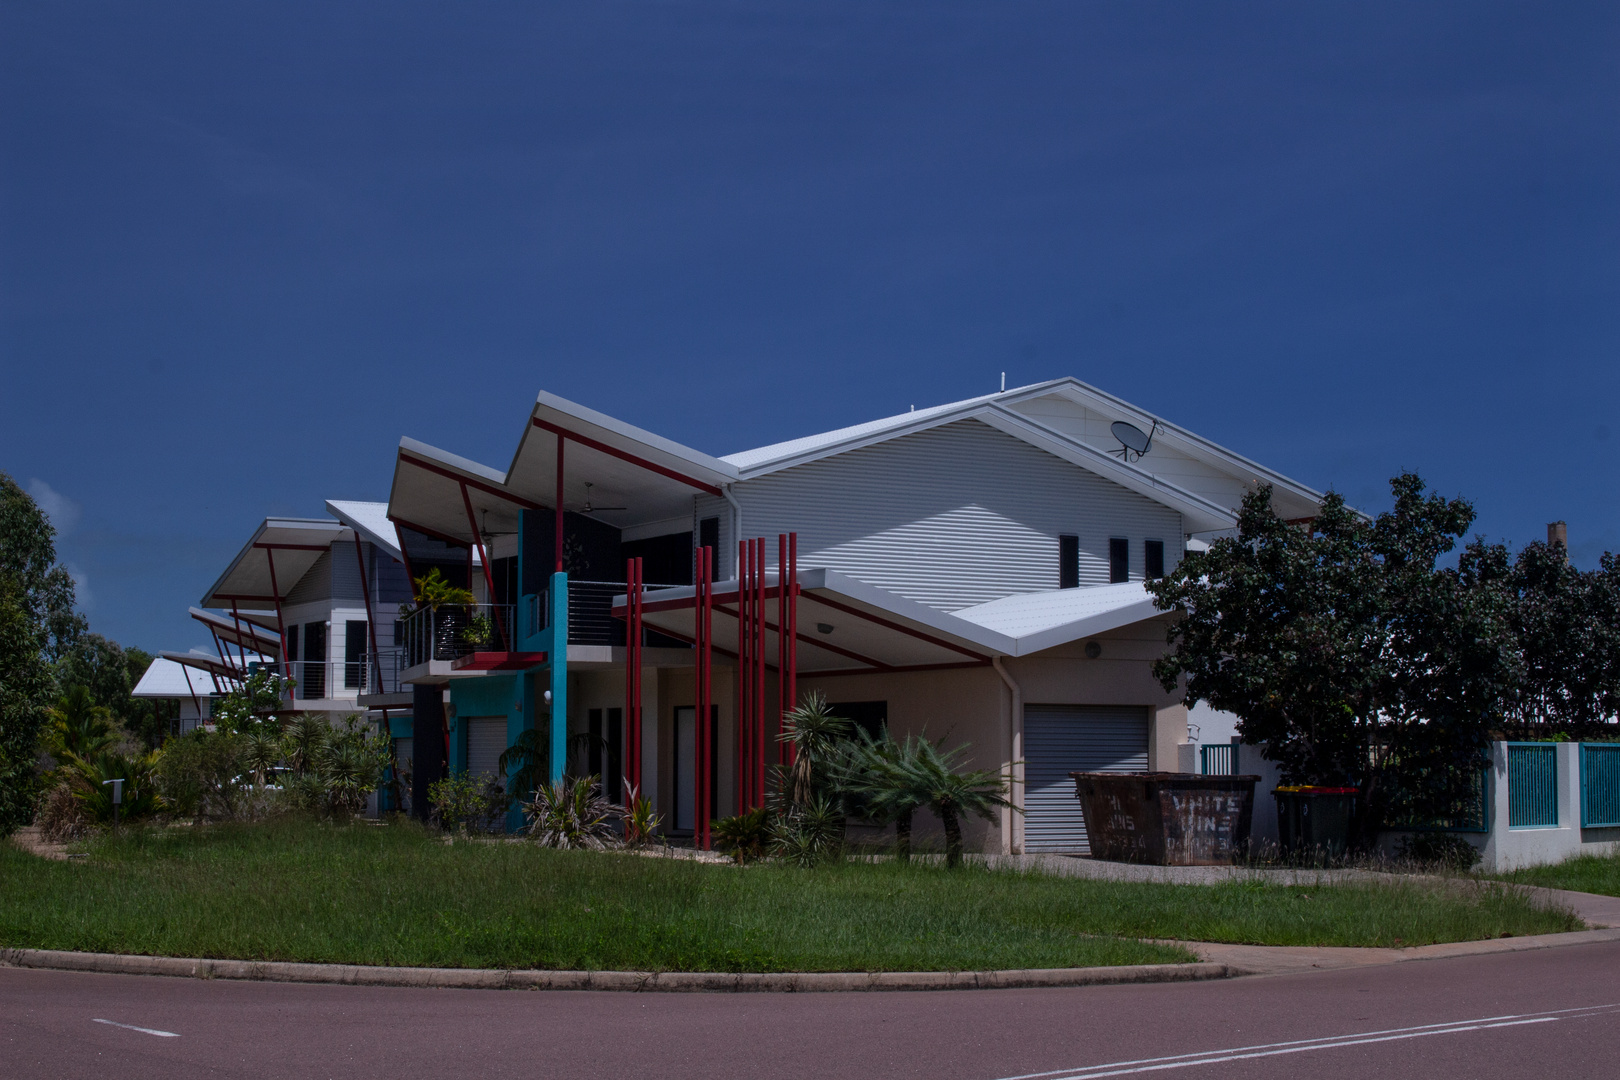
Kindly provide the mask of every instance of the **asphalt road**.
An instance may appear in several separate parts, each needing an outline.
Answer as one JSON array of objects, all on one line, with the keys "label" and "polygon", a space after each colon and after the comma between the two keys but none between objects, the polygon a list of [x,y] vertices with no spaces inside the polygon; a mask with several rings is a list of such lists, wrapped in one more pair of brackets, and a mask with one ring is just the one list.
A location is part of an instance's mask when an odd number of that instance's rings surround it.
[{"label": "asphalt road", "polygon": [[1620,1078],[1620,942],[1528,952],[1206,983],[1035,990],[825,994],[652,994],[433,990],[277,984],[0,969],[0,1076],[186,1080],[193,1077],[537,1078],[923,1077],[953,1080],[1169,1075],[1195,1080],[1234,1078],[1547,1078]]}]

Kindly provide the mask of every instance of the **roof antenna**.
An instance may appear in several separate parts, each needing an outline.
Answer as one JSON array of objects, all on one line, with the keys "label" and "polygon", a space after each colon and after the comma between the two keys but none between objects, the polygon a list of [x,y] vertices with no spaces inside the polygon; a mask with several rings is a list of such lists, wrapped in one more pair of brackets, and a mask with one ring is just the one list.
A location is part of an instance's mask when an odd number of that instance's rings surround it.
[{"label": "roof antenna", "polygon": [[1005,381],[1006,383],[1005,374],[1004,370],[1001,374],[1001,381],[1000,392],[1004,393],[1006,389]]},{"label": "roof antenna", "polygon": [[1112,424],[1110,430],[1114,437],[1121,444],[1119,448],[1107,452],[1120,456],[1125,463],[1138,460],[1151,450],[1153,436],[1157,433],[1158,422],[1156,418],[1149,433],[1143,433],[1137,426],[1125,421],[1117,421]]}]

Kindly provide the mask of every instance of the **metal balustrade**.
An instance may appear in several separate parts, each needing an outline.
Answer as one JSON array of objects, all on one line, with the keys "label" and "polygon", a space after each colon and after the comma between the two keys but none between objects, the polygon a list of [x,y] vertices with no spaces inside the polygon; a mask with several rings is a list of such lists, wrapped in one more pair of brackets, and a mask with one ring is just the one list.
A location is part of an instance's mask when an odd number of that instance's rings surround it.
[{"label": "metal balustrade", "polygon": [[1514,828],[1553,827],[1558,826],[1556,743],[1508,743],[1507,750],[1509,801],[1509,825]]},{"label": "metal balustrade", "polygon": [[398,677],[404,665],[404,646],[397,645],[389,647],[380,647],[376,654],[367,654],[361,667],[359,693],[369,695],[399,693],[403,688]]},{"label": "metal balustrade", "polygon": [[502,604],[474,604],[470,605],[443,605],[436,609],[422,608],[409,614],[399,624],[405,667],[412,667],[435,660],[451,661],[474,652],[489,651],[513,651],[515,606]]},{"label": "metal balustrade", "polygon": [[1580,747],[1581,823],[1582,828],[1605,827],[1620,827],[1620,744],[1587,744]]}]

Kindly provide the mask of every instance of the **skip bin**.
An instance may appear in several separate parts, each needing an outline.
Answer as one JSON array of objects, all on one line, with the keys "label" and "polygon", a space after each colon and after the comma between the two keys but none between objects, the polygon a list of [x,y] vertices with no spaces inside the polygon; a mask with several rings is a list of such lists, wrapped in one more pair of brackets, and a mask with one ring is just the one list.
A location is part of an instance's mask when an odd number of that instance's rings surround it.
[{"label": "skip bin", "polygon": [[1135,773],[1071,772],[1081,804],[1092,856],[1104,860],[1165,865],[1226,865],[1246,849],[1251,831],[1254,791],[1259,776],[1219,776],[1169,772]]},{"label": "skip bin", "polygon": [[1330,857],[1343,856],[1348,846],[1359,791],[1353,787],[1302,786],[1280,786],[1273,791],[1277,801],[1280,848],[1286,853],[1317,852]]}]

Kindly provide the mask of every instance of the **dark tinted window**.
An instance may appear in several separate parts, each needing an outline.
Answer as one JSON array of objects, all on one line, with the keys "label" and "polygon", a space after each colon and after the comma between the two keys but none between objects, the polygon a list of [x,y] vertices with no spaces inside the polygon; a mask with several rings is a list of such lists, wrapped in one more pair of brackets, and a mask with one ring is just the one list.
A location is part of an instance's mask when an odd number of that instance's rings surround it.
[{"label": "dark tinted window", "polygon": [[1164,544],[1163,540],[1146,540],[1145,545],[1145,573],[1150,580],[1165,577]]},{"label": "dark tinted window", "polygon": [[1121,538],[1111,538],[1109,542],[1110,583],[1123,583],[1129,581],[1129,543],[1127,539]]},{"label": "dark tinted window", "polygon": [[1079,584],[1079,538],[1075,535],[1059,535],[1059,585],[1061,589],[1077,588]]}]

